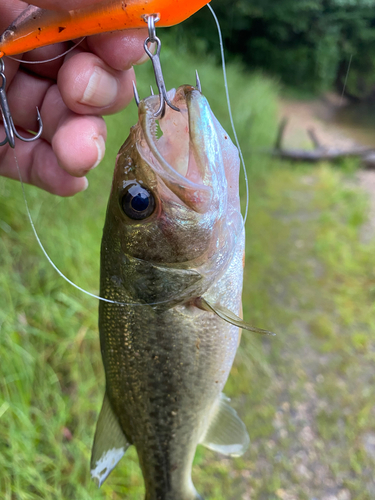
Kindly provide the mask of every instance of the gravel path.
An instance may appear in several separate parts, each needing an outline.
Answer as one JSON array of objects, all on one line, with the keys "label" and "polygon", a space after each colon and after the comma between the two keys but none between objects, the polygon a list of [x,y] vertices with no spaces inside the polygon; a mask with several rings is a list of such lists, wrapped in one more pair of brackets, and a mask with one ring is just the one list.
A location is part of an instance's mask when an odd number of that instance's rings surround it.
[{"label": "gravel path", "polygon": [[[284,139],[284,145],[292,148],[303,147],[312,148],[311,142],[307,133],[307,129],[314,129],[319,140],[325,145],[344,149],[359,145],[374,145],[375,138],[370,131],[346,125],[339,125],[333,121],[334,115],[340,107],[344,106],[348,103],[338,95],[331,93],[327,93],[322,98],[306,101],[300,101],[281,99],[279,103],[279,118],[288,117],[288,123]],[[375,234],[375,171],[362,169],[358,172],[356,176],[359,185],[369,198],[370,205],[369,218],[362,230],[362,242],[368,242]]]},{"label": "gravel path", "polygon": [[280,117],[287,117],[289,121],[285,135],[285,145],[292,147],[311,147],[311,142],[307,134],[308,129],[313,128],[319,139],[324,145],[346,149],[364,141],[358,141],[358,135],[346,128],[342,128],[333,123],[333,118],[338,109],[347,103],[341,102],[341,98],[333,94],[327,94],[321,98],[305,101],[300,101],[281,99],[279,103],[280,109],[279,113]]}]

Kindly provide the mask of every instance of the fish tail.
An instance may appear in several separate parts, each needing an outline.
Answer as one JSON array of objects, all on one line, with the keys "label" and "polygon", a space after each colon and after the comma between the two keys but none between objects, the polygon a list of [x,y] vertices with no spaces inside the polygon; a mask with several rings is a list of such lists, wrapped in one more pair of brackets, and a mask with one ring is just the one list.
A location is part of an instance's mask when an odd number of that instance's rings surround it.
[{"label": "fish tail", "polygon": [[[186,500],[204,500],[203,498],[196,490],[193,483],[192,482],[190,478],[190,485],[189,490],[186,497]],[[180,500],[179,497],[176,497],[176,498],[172,500]]]},{"label": "fish tail", "polygon": [[182,491],[174,492],[170,491],[166,493],[162,494],[154,492],[153,493],[146,491],[145,500],[205,500],[202,496],[198,494],[192,483],[191,487],[187,490],[183,492]]},{"label": "fish tail", "polygon": [[179,494],[170,496],[170,495],[163,497],[158,496],[156,497],[151,497],[146,494],[145,500],[158,500],[162,498],[162,500],[204,500],[204,498],[196,492],[194,492],[193,496],[190,495],[181,497],[181,495]]},{"label": "fish tail", "polygon": [[[187,496],[186,499],[187,500],[204,500],[202,496],[198,494],[193,485],[193,487],[190,493],[191,496]],[[174,499],[177,500],[179,500],[179,498]]]}]

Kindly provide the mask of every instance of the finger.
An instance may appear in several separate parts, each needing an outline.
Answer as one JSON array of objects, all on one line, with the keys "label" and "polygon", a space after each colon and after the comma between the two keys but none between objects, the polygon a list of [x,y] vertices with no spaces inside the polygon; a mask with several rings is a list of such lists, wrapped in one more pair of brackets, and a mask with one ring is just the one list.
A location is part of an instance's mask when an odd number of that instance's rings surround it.
[{"label": "finger", "polygon": [[13,80],[7,92],[7,96],[10,110],[12,114],[13,121],[17,127],[21,127],[25,130],[32,130],[36,131],[38,127],[36,106],[41,109],[46,93],[52,84],[52,81],[40,78],[34,75],[29,74],[22,71],[18,71]]},{"label": "finger", "polygon": [[107,135],[106,126],[103,118],[92,116],[70,116],[63,121],[54,136],[52,142],[53,149],[58,159],[59,165],[67,172],[74,176],[82,177],[98,165],[103,159],[105,152],[105,142]]},{"label": "finger", "polygon": [[64,58],[63,54],[68,50],[71,45],[72,44],[68,42],[46,46],[42,48],[38,48],[24,54],[22,58],[21,68],[29,72],[45,78],[56,80],[59,71],[64,62]]},{"label": "finger", "polygon": [[22,12],[27,6],[27,3],[19,0],[7,1],[1,0],[1,8],[0,25],[0,29],[2,33]]},{"label": "finger", "polygon": [[[97,35],[78,40],[75,45],[79,46],[79,52],[93,52],[114,69],[119,70],[124,70],[129,69],[134,65],[139,65],[147,61],[148,57],[143,47],[147,34],[147,30],[137,29]],[[35,49],[24,54],[23,53],[21,66],[28,71],[47,78],[56,79],[59,70],[65,61],[63,55],[70,47],[73,42],[64,42]],[[154,44],[150,44],[149,49],[153,51]]]},{"label": "finger", "polygon": [[[39,106],[44,128],[42,138],[46,141],[51,143],[57,157],[57,161],[61,168],[74,176],[83,176],[90,170],[96,167],[102,159],[105,152],[106,128],[104,120],[95,116],[78,116],[68,109],[63,101],[56,85],[20,71],[14,79],[9,95],[10,106],[17,129],[21,127],[25,130],[37,130],[35,105]],[[28,134],[20,131],[24,136]]]},{"label": "finger", "polygon": [[63,99],[68,108],[79,114],[110,114],[115,113],[127,106],[133,97],[132,86],[132,82],[135,78],[133,69],[126,71],[117,71],[107,65],[104,61],[94,54],[86,53],[76,53],[66,61],[59,71],[58,78],[58,86]]},{"label": "finger", "polygon": [[30,3],[39,7],[52,10],[61,10],[65,11],[84,7],[98,3],[102,2],[104,0],[32,0]]},{"label": "finger", "polygon": [[106,33],[92,36],[87,38],[87,44],[88,48],[106,62],[108,65],[117,70],[122,70],[129,69],[134,65],[141,64],[149,59],[144,50],[144,42],[148,35],[147,29],[133,29],[118,32]]},{"label": "finger", "polygon": [[41,114],[44,125],[44,130],[43,137],[51,143],[57,157],[59,165],[70,174],[74,176],[82,176],[98,165],[104,156],[105,150],[105,141],[107,136],[106,125],[102,118],[95,116],[78,116],[68,109],[63,101],[56,85],[52,85],[47,92],[41,108]]},{"label": "finger", "polygon": [[48,91],[46,95],[41,109],[41,113],[45,128],[45,138],[50,141],[57,157],[59,165],[70,174],[74,176],[83,176],[90,170],[96,167],[104,157],[105,149],[105,141],[107,136],[106,125],[102,118],[95,116],[77,116],[67,108],[63,101],[56,85],[54,85]]},{"label": "finger", "polygon": [[[23,182],[34,185],[53,194],[66,197],[71,196],[87,188],[88,182],[86,178],[79,178],[73,177],[59,167],[56,157],[50,146],[44,141],[40,140],[33,143],[26,143],[16,140],[16,148],[14,150],[7,146],[0,148],[0,175],[19,180],[19,176],[17,168],[18,162]],[[0,138],[4,133],[4,129],[0,125]],[[17,164],[14,155],[15,153],[17,158]]]},{"label": "finger", "polygon": [[6,85],[6,90],[8,91],[14,77],[17,73],[19,67],[19,63],[18,62],[13,60],[6,57],[3,58],[3,59],[5,67]]}]

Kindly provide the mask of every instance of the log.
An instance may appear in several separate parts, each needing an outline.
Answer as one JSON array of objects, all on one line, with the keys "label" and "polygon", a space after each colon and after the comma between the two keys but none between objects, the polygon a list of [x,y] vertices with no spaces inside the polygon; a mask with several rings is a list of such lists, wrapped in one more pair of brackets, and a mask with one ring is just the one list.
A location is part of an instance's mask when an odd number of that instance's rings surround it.
[{"label": "log", "polygon": [[273,156],[291,161],[316,163],[322,161],[334,161],[345,158],[354,157],[361,158],[364,160],[364,164],[371,168],[370,165],[374,168],[375,160],[375,150],[372,148],[360,146],[355,146],[346,149],[332,148],[322,145],[313,129],[308,129],[308,134],[315,148],[311,150],[283,148],[282,145],[284,134],[288,120],[285,116],[280,122],[274,148],[267,152]]},{"label": "log", "polygon": [[312,150],[292,149],[274,150],[270,152],[272,156],[293,161],[316,163],[320,161],[333,161],[344,158],[355,157],[362,158],[368,155],[375,155],[375,151],[373,149],[357,147],[348,150],[330,149],[318,149]]},{"label": "log", "polygon": [[372,152],[366,155],[362,158],[362,163],[366,169],[375,169],[375,153],[373,150]]}]

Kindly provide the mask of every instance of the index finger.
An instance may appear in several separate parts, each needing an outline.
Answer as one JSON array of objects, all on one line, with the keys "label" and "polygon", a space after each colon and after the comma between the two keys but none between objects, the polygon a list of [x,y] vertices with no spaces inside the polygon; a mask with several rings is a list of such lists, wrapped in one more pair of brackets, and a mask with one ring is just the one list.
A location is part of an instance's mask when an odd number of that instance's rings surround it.
[{"label": "index finger", "polygon": [[103,2],[103,0],[31,0],[30,4],[43,8],[51,10],[57,10],[66,11],[81,8]]},{"label": "index finger", "polygon": [[0,3],[0,34],[24,11],[27,6],[25,2],[18,0],[2,0]]}]

